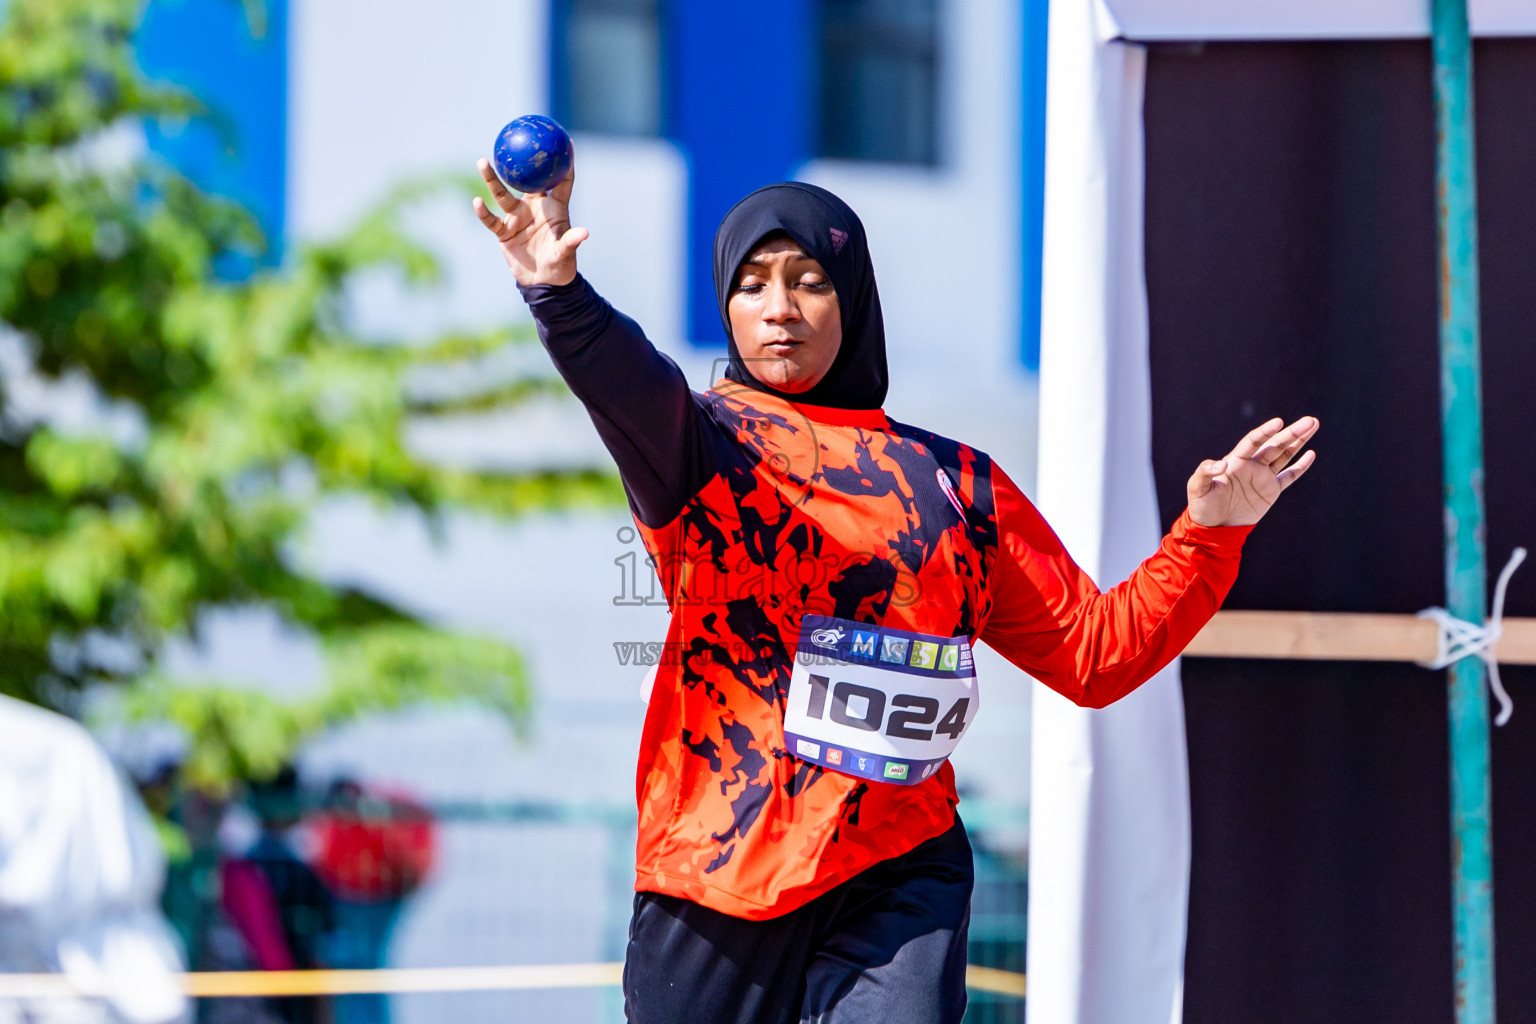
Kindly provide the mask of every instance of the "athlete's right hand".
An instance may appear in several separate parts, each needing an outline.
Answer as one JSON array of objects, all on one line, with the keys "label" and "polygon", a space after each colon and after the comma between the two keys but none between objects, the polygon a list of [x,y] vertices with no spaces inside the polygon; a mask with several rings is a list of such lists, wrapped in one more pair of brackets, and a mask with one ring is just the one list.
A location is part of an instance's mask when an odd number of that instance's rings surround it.
[{"label": "athlete's right hand", "polygon": [[571,228],[568,207],[575,176],[574,164],[566,177],[549,192],[516,195],[502,183],[487,160],[482,158],[476,166],[502,213],[494,214],[479,196],[472,200],[478,218],[496,238],[517,282],[525,287],[542,284],[561,285],[570,283],[576,277],[576,248],[589,236],[586,228]]}]

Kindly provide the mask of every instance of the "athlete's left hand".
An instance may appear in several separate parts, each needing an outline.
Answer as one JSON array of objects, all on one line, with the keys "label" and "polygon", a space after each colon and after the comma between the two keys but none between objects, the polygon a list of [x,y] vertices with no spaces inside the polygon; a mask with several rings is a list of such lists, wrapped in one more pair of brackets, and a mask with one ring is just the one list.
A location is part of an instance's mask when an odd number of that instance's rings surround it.
[{"label": "athlete's left hand", "polygon": [[1315,417],[1305,416],[1286,427],[1278,416],[1250,432],[1224,459],[1204,461],[1189,480],[1187,486],[1189,512],[1196,523],[1203,526],[1236,526],[1256,524],[1267,512],[1281,493],[1298,479],[1315,462],[1315,452],[1309,451],[1295,459],[1301,449],[1316,433],[1320,423]]}]

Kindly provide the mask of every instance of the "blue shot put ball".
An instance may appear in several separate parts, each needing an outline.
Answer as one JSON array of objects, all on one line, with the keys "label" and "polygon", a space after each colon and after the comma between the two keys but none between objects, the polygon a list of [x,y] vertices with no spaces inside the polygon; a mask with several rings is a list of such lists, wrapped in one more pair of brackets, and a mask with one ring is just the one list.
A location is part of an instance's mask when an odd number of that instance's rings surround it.
[{"label": "blue shot put ball", "polygon": [[527,115],[509,122],[498,135],[493,150],[493,164],[502,181],[519,192],[543,192],[552,188],[569,174],[573,163],[573,149],[571,139],[562,126],[552,119],[539,115]]}]

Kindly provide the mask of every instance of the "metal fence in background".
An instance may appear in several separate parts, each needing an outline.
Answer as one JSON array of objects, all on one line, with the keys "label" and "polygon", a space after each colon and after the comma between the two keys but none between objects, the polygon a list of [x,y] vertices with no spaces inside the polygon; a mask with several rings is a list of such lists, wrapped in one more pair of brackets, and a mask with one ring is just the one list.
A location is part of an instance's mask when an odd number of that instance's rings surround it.
[{"label": "metal fence in background", "polygon": [[[633,896],[634,810],[593,804],[504,801],[435,803],[437,861],[425,884],[403,900],[388,943],[387,966],[408,968],[615,962],[623,960]],[[503,1024],[519,1021],[622,1022],[622,994],[612,986],[580,989],[408,993],[338,1004],[332,1014],[334,1024]],[[976,883],[970,929],[969,955],[971,964],[1023,973],[1025,963],[1026,881],[1023,856],[998,850],[987,841],[990,829],[1018,827],[1023,812],[967,802],[963,810],[975,853]],[[1023,999],[973,989],[966,1021],[972,1024],[1023,1022]],[[199,1024],[227,1024],[231,1019],[229,1000],[200,999]],[[195,887],[203,896],[202,927],[219,920],[217,888],[205,880]],[[293,845],[303,853],[302,829]]]}]

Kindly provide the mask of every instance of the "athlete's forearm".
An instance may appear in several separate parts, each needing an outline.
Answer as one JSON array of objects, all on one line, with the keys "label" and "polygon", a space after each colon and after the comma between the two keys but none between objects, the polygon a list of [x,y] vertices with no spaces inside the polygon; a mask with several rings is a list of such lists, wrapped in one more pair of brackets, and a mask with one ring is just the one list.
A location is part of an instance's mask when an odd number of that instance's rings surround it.
[{"label": "athlete's forearm", "polygon": [[1072,652],[1072,675],[1082,688],[1074,700],[1085,707],[1104,707],[1130,693],[1177,657],[1219,608],[1236,579],[1242,543],[1250,527],[1201,527],[1185,514],[1163,540],[1158,551],[1142,563],[1127,580],[1107,592],[1086,596],[1067,631],[1065,650]]},{"label": "athlete's forearm", "polygon": [[1124,582],[1103,594],[1072,558],[1035,508],[1000,471],[994,471],[994,494],[999,520],[999,551],[990,583],[992,605],[979,637],[1044,684],[1083,706],[1103,707],[1123,697],[1157,673],[1183,650],[1220,606],[1236,577],[1242,544],[1251,527],[1201,527],[1185,514],[1153,554]]},{"label": "athlete's forearm", "polygon": [[569,285],[518,286],[535,317],[538,333],[560,374],[587,409],[601,437],[616,462],[636,513],[649,526],[660,526],[671,520],[710,473],[707,444],[701,434],[700,414],[682,372],[673,361],[655,349],[636,322],[616,310],[579,275]]}]

